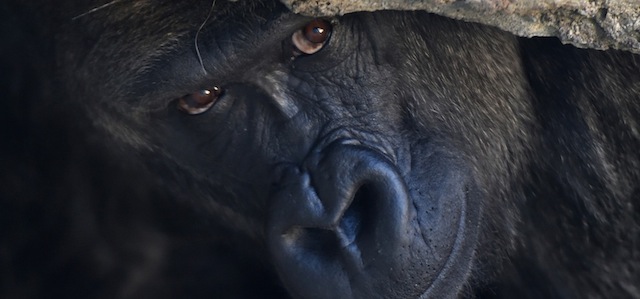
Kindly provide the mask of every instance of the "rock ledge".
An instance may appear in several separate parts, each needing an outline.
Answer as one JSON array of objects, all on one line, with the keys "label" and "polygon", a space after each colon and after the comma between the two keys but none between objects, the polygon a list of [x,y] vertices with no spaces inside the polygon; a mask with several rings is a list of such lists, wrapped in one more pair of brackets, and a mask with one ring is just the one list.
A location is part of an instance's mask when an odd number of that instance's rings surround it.
[{"label": "rock ledge", "polygon": [[565,43],[569,43],[579,47],[585,47],[597,49],[620,49],[640,53],[640,0],[488,0],[366,0],[280,0],[296,13],[314,16],[336,16],[358,11],[393,10],[424,10],[452,18],[492,25],[520,36],[556,36]]}]

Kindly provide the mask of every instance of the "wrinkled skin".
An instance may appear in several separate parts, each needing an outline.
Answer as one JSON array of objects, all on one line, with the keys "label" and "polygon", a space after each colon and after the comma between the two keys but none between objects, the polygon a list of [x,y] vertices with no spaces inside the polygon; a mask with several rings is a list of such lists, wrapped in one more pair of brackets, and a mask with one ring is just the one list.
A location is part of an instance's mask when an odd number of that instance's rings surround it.
[{"label": "wrinkled skin", "polygon": [[[512,297],[541,298],[639,297],[640,171],[640,57],[624,52],[579,50],[550,39],[522,40],[496,29],[418,12],[357,13],[330,19],[332,31],[327,43],[316,54],[298,55],[291,37],[313,19],[289,13],[283,5],[270,1],[216,2],[210,14],[211,1],[117,2],[105,8],[83,15],[103,2],[67,1],[53,8],[46,4],[32,8],[49,25],[42,29],[43,43],[51,47],[52,75],[40,79],[57,85],[58,98],[44,93],[44,101],[84,115],[69,126],[85,126],[78,136],[93,136],[87,148],[100,152],[96,160],[135,166],[109,168],[97,185],[135,186],[134,201],[143,202],[152,209],[136,208],[151,232],[119,230],[125,242],[139,243],[146,265],[142,281],[116,283],[98,274],[94,283],[106,285],[104,293],[90,296],[186,296],[332,298],[401,298]],[[217,86],[222,93],[203,114],[190,115],[177,108],[180,97]],[[156,281],[174,281],[175,267],[186,273],[197,267],[201,283],[165,284]],[[110,184],[109,173],[137,178]],[[149,258],[149,248],[164,248],[158,258]],[[98,271],[97,266],[72,268],[79,273]],[[189,253],[189,242],[210,244],[195,250]],[[113,197],[128,203],[132,198],[116,193]],[[78,189],[72,177],[61,182]],[[131,262],[123,257],[116,260],[127,268]],[[108,201],[100,196],[76,200]],[[136,221],[119,226],[140,227]],[[256,294],[245,290],[257,285]],[[59,115],[74,117],[68,110]]]}]

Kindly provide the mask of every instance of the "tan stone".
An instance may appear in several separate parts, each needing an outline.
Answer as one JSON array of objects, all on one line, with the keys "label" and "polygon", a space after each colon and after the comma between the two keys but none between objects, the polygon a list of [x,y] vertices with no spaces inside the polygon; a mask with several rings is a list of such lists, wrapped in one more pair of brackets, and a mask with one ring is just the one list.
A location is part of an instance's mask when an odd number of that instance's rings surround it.
[{"label": "tan stone", "polygon": [[578,46],[599,49],[607,49],[611,48],[627,50],[640,53],[640,0],[470,0],[462,1],[450,0],[280,0],[297,13],[315,16],[326,16],[341,15],[358,11],[393,10],[424,10],[453,18],[492,25],[521,36],[556,36],[564,42]]}]

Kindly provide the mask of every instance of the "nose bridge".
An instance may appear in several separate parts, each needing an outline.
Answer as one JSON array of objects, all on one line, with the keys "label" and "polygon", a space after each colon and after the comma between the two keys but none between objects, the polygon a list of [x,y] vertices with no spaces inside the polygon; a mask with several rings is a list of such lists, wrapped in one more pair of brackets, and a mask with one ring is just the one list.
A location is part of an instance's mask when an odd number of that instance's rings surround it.
[{"label": "nose bridge", "polygon": [[242,79],[256,86],[266,94],[273,105],[288,119],[293,118],[301,109],[300,104],[296,101],[288,90],[289,90],[288,85],[291,80],[291,77],[287,71],[282,66],[278,65],[267,64],[253,67],[246,72]]}]

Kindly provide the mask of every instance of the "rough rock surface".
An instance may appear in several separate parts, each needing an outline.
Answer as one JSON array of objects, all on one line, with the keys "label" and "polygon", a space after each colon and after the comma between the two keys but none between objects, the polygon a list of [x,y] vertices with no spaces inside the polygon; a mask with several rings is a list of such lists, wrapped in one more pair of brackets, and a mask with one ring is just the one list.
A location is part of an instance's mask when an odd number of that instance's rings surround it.
[{"label": "rough rock surface", "polygon": [[453,18],[492,25],[521,36],[556,36],[564,42],[578,46],[599,49],[616,48],[640,53],[640,0],[280,0],[295,12],[315,16],[333,16],[359,11],[392,10],[424,10]]}]

